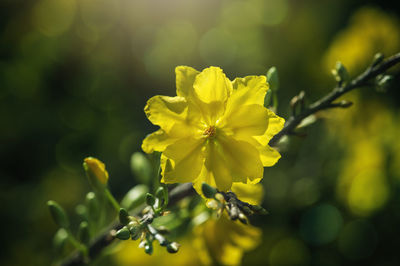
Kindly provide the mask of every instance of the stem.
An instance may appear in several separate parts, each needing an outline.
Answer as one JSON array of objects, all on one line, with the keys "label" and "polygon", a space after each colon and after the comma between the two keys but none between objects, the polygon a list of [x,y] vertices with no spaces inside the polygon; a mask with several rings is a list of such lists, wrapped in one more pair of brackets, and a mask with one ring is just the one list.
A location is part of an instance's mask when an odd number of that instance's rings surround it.
[{"label": "stem", "polygon": [[337,107],[337,104],[332,102],[337,99],[344,94],[356,88],[368,85],[368,81],[377,76],[383,73],[388,69],[392,67],[400,62],[400,53],[398,53],[385,60],[381,63],[377,65],[372,65],[369,67],[362,73],[351,81],[344,84],[340,84],[336,87],[329,93],[323,97],[302,110],[299,114],[293,115],[287,120],[283,129],[270,140],[269,145],[272,146],[276,146],[281,138],[286,135],[292,134],[296,128],[304,119],[313,114],[319,111],[323,110]]},{"label": "stem", "polygon": [[105,190],[105,194],[116,211],[118,213],[119,213],[120,207],[119,203],[116,200],[107,187]]}]

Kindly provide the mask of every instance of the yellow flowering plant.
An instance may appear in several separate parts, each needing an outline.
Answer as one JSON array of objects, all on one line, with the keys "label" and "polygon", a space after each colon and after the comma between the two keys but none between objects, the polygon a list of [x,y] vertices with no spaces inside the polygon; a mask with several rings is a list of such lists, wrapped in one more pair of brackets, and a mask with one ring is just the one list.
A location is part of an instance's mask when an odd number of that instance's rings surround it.
[{"label": "yellow flowering plant", "polygon": [[[51,200],[48,204],[54,220],[60,228],[56,234],[54,243],[60,248],[68,241],[78,250],[62,261],[62,265],[80,265],[95,258],[116,240],[139,240],[139,246],[149,255],[156,252],[178,253],[180,246],[176,239],[181,238],[187,247],[178,261],[184,265],[184,258],[195,258],[190,252],[196,252],[196,264],[240,264],[244,252],[253,249],[260,243],[261,230],[250,225],[251,216],[255,214],[267,214],[266,210],[260,205],[264,187],[260,184],[264,174],[264,167],[274,166],[281,157],[276,148],[284,136],[296,134],[297,128],[304,127],[306,120],[319,111],[338,107],[345,108],[352,106],[349,102],[336,100],[353,89],[369,85],[370,81],[384,75],[386,70],[400,62],[400,53],[386,59],[377,55],[370,66],[358,76],[351,79],[342,63],[337,63],[333,72],[337,83],[334,89],[325,96],[306,107],[304,91],[290,101],[292,114],[286,121],[267,108],[272,100],[276,112],[279,82],[276,68],[271,68],[265,76],[248,76],[230,81],[219,67],[210,67],[201,71],[185,66],[176,67],[176,97],[155,96],[148,100],[144,110],[150,122],[161,127],[142,141],[143,152],[154,155],[146,157],[143,153],[135,153],[131,159],[132,170],[146,184],[140,184],[130,189],[119,203],[108,189],[109,174],[103,162],[92,157],[85,158],[83,165],[90,183],[94,191],[88,193],[85,203],[78,206],[77,211],[82,219],[76,238],[70,228],[68,214],[55,202]],[[99,202],[112,204],[113,212],[107,212]],[[123,246],[118,253],[124,259],[126,250]],[[388,83],[389,79],[379,78],[379,83]],[[163,249],[153,248],[156,241]],[[101,230],[107,225],[110,230]],[[142,260],[151,264],[152,260]],[[113,220],[118,220],[111,226]]]},{"label": "yellow flowering plant", "polygon": [[162,176],[161,183],[179,183],[192,182],[197,192],[201,194],[201,184],[204,182],[223,191],[229,190],[234,182],[249,184],[259,183],[263,176],[263,166],[273,166],[280,157],[279,153],[268,145],[269,140],[283,128],[284,120],[263,106],[268,86],[265,76],[249,76],[231,81],[227,78],[221,69],[217,67],[209,67],[200,72],[190,67],[180,66],[175,69],[176,77],[177,97],[155,96],[148,101],[145,110],[148,119],[154,124],[160,126],[159,130],[146,137],[141,147],[147,154],[156,151],[161,152],[161,162]]}]

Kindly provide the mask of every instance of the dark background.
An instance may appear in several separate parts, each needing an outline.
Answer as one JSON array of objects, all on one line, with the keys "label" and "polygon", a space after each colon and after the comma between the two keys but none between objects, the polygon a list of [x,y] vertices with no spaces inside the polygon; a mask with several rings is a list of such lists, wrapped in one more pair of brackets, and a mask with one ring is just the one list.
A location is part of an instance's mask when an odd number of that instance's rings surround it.
[{"label": "dark background", "polygon": [[[81,165],[83,158],[93,155],[105,162],[110,175],[109,187],[118,200],[139,180],[130,171],[130,155],[139,150],[142,139],[156,129],[145,117],[143,109],[147,99],[157,94],[174,96],[175,92],[174,69],[176,65],[189,65],[200,70],[210,65],[221,66],[229,78],[265,73],[270,66],[277,66],[280,82],[278,115],[288,118],[290,98],[305,89],[309,102],[327,93],[334,83],[329,71],[337,59],[342,60],[352,76],[360,72],[378,50],[390,55],[400,50],[399,6],[387,1],[281,1],[149,0],[145,1],[65,0],[41,1],[3,0],[0,4],[0,191],[1,234],[0,265],[48,265],[52,259],[51,239],[56,230],[46,207],[46,200],[55,199],[73,214],[75,205],[83,200],[89,187]],[[399,182],[400,146],[395,142],[400,134],[399,105],[399,76],[385,94],[368,87],[348,97],[356,102],[353,110],[337,110],[322,115],[323,119],[305,130],[307,138],[292,138],[282,150],[282,158],[276,166],[266,169],[263,182],[266,193],[264,204],[271,213],[268,217],[255,219],[254,223],[264,229],[264,243],[244,258],[244,263],[336,265],[398,265],[397,257],[400,231]],[[371,166],[377,175],[365,178],[371,182],[354,181],[360,170]],[[366,17],[361,24],[355,18],[360,12]],[[357,154],[367,154],[365,160]]]}]

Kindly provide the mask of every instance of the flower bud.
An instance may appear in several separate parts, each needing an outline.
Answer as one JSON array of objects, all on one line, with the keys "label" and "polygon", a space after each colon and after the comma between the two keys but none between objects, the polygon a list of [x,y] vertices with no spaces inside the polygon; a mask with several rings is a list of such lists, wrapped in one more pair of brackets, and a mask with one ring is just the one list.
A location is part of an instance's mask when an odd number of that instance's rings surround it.
[{"label": "flower bud", "polygon": [[332,70],[332,74],[334,75],[336,81],[339,82],[346,82],[349,78],[349,77],[348,73],[346,69],[340,61],[338,61],[337,63],[336,61],[335,69]]},{"label": "flower bud", "polygon": [[103,190],[107,185],[108,180],[109,176],[104,163],[97,159],[92,157],[88,157],[84,159],[84,161],[83,166],[87,175],[89,182],[92,186],[94,188],[98,190]]},{"label": "flower bud", "polygon": [[384,57],[385,56],[381,53],[376,53],[374,56],[372,63],[372,66],[375,66],[379,64],[383,61]]},{"label": "flower bud", "polygon": [[52,217],[56,224],[62,228],[68,229],[69,225],[69,220],[67,215],[64,210],[59,204],[54,201],[51,200],[47,202],[48,207],[52,216]]},{"label": "flower bud", "polygon": [[147,242],[144,247],[145,251],[148,255],[151,255],[153,252],[153,246],[151,242]]},{"label": "flower bud", "polygon": [[213,187],[209,185],[206,183],[202,183],[202,191],[205,197],[208,198],[214,198],[216,193],[217,193],[217,190]]},{"label": "flower bud", "polygon": [[169,243],[166,248],[168,249],[166,250],[170,253],[177,253],[179,249],[179,245],[180,246],[177,242],[171,242],[173,243]]},{"label": "flower bud", "polygon": [[88,244],[90,240],[90,236],[88,223],[85,221],[84,221],[80,223],[78,234],[78,237],[81,243]]},{"label": "flower bud", "polygon": [[125,209],[121,208],[120,207],[119,216],[119,220],[121,224],[125,225],[129,224],[131,220],[130,220],[128,212]]},{"label": "flower bud", "polygon": [[130,238],[130,233],[129,229],[125,226],[124,227],[116,232],[116,238],[120,239],[121,240],[126,240]]},{"label": "flower bud", "polygon": [[269,88],[274,92],[276,92],[279,88],[279,81],[278,72],[276,68],[277,67],[272,67],[268,70],[267,75],[267,81],[269,84]]},{"label": "flower bud", "polygon": [[142,232],[142,230],[139,224],[135,222],[130,222],[128,226],[129,228],[132,240],[137,240],[140,236]]},{"label": "flower bud", "polygon": [[150,206],[153,206],[155,203],[155,198],[152,194],[148,193],[146,195],[146,204]]},{"label": "flower bud", "polygon": [[63,228],[60,228],[56,233],[54,236],[53,241],[54,249],[55,247],[56,251],[61,253],[62,249],[64,248],[65,244],[66,243],[68,239],[68,235],[67,231]]},{"label": "flower bud", "polygon": [[93,192],[88,192],[86,196],[86,206],[89,218],[92,221],[97,221],[100,215],[101,209],[100,210],[100,205],[95,193]]}]

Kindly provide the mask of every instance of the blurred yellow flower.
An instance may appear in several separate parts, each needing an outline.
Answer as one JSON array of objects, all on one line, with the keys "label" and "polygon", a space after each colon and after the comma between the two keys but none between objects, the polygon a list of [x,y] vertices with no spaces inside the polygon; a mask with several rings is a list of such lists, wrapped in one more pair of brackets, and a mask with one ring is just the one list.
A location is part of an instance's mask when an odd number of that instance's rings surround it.
[{"label": "blurred yellow flower", "polygon": [[[366,216],[370,215],[384,206],[390,197],[389,174],[386,168],[387,161],[388,147],[394,150],[394,158],[396,158],[396,152],[395,147],[398,124],[398,120],[389,110],[388,106],[382,104],[375,98],[361,99],[360,92],[354,90],[351,94],[346,94],[345,99],[357,103],[348,110],[345,115],[339,110],[329,112],[332,120],[327,123],[330,133],[336,134],[345,150],[337,183],[337,195],[348,207],[351,212],[360,216]],[[400,24],[396,18],[385,13],[381,10],[369,7],[360,8],[353,16],[350,25],[341,32],[333,42],[325,57],[325,66],[331,68],[337,60],[341,60],[348,70],[353,73],[359,72],[364,67],[371,63],[371,59],[375,53],[380,52],[389,55],[398,51],[400,47]]]},{"label": "blurred yellow flower", "polygon": [[[197,249],[199,253],[199,257],[204,265],[212,265],[216,264],[227,265],[239,265],[241,262],[243,254],[246,251],[252,250],[260,244],[262,233],[261,229],[249,225],[245,225],[238,221],[234,221],[230,220],[227,214],[223,213],[222,217],[212,217],[203,224],[194,229],[194,233],[195,237],[194,241],[194,245]],[[261,184],[251,185],[253,184],[247,184],[235,183],[232,187],[232,191],[236,194],[238,198],[251,204],[260,204],[263,196],[263,189]]]},{"label": "blurred yellow flower", "polygon": [[162,183],[193,182],[195,188],[201,195],[201,184],[205,182],[224,191],[229,190],[234,182],[239,182],[251,184],[257,183],[263,178],[263,166],[272,166],[279,160],[280,154],[268,145],[269,140],[282,129],[285,121],[263,106],[265,96],[268,86],[265,76],[248,76],[244,78],[237,78],[231,82],[219,67],[209,67],[200,72],[190,67],[180,66],[176,68],[177,97],[154,96],[147,103],[145,110],[147,117],[154,124],[162,128],[145,138],[141,147],[147,154],[156,151],[161,152]]},{"label": "blurred yellow flower", "polygon": [[380,52],[389,55],[396,52],[400,45],[400,25],[397,18],[389,15],[378,9],[370,7],[365,7],[360,9],[353,15],[349,26],[341,32],[335,39],[325,56],[324,61],[325,66],[330,70],[334,65],[337,60],[341,61],[350,72],[358,71],[370,63],[374,54]]}]

